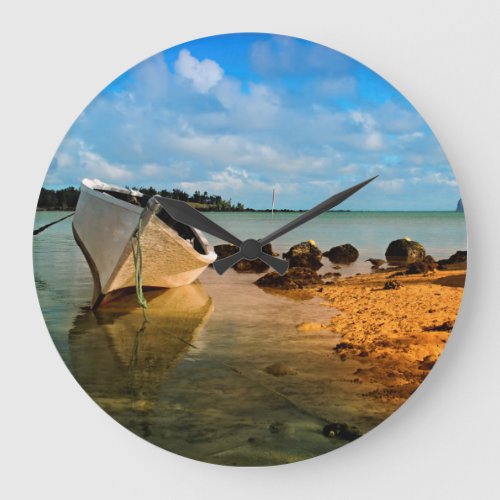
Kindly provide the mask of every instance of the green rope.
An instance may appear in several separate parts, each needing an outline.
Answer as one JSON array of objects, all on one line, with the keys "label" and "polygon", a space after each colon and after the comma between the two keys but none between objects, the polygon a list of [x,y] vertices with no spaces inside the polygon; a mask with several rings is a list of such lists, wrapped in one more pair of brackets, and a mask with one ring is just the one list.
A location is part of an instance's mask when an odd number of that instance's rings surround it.
[{"label": "green rope", "polygon": [[[147,208],[145,208],[140,215],[137,230],[132,238],[131,243],[135,269],[135,284],[137,300],[138,303],[142,308],[144,320],[146,322],[148,321],[147,312],[148,304],[143,292],[142,277],[143,266],[142,263],[142,251],[140,238],[142,229],[142,220],[143,216],[147,210]],[[136,241],[136,246],[134,246],[134,238]]]}]

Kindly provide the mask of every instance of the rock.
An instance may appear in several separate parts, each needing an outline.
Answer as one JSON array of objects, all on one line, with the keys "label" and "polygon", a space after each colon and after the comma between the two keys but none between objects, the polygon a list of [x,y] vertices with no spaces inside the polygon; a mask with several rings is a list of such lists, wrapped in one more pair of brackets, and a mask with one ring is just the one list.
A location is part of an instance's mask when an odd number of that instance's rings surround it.
[{"label": "rock", "polygon": [[297,330],[307,332],[314,331],[318,331],[323,329],[326,327],[322,324],[317,322],[305,322],[298,325],[296,326]]},{"label": "rock", "polygon": [[423,331],[450,331],[452,330],[454,326],[454,322],[450,321],[446,321],[440,325],[434,325],[427,327],[423,327]]},{"label": "rock", "polygon": [[456,212],[464,212],[464,209],[462,199],[459,199],[458,204],[457,202]]},{"label": "rock", "polygon": [[465,269],[467,266],[467,251],[457,251],[451,256],[447,259],[442,259],[437,262],[439,269]]},{"label": "rock", "polygon": [[352,343],[346,342],[339,342],[334,348],[334,350],[338,353],[343,350],[351,349],[355,347],[354,346]]},{"label": "rock", "polygon": [[438,266],[438,265],[432,256],[428,255],[424,257],[423,262],[417,262],[409,265],[405,273],[409,275],[414,274],[423,274],[429,272],[433,272]]},{"label": "rock", "polygon": [[391,290],[398,289],[402,287],[403,287],[402,283],[397,280],[388,280],[384,285],[384,290]]},{"label": "rock", "polygon": [[354,427],[350,427],[346,424],[333,422],[325,425],[322,431],[323,435],[330,438],[335,437],[345,440],[349,441],[353,441],[358,438],[362,435],[358,429]]},{"label": "rock", "polygon": [[431,370],[436,362],[437,360],[436,356],[432,355],[429,355],[424,357],[420,362],[419,360],[419,364],[418,368],[421,370]]},{"label": "rock", "polygon": [[232,244],[222,244],[214,246],[214,250],[218,256],[218,260],[229,256],[232,255],[238,251],[238,247]]},{"label": "rock", "polygon": [[390,265],[406,265],[417,262],[422,262],[426,254],[424,246],[417,242],[406,238],[405,239],[393,240],[389,245],[385,253],[385,257]]},{"label": "rock", "polygon": [[266,367],[265,370],[267,373],[277,377],[294,374],[296,373],[296,371],[287,365],[283,363],[278,362],[273,364]]},{"label": "rock", "polygon": [[321,278],[313,269],[301,267],[297,267],[295,268],[290,268],[284,276],[282,276],[275,272],[267,273],[255,282],[258,286],[285,290],[296,289],[300,289],[324,283]]},{"label": "rock", "polygon": [[333,247],[327,252],[324,253],[324,256],[328,257],[331,262],[336,263],[351,263],[357,260],[359,256],[359,252],[355,247],[348,243]]},{"label": "rock", "polygon": [[[259,259],[251,261],[244,259],[232,267],[238,272],[247,273],[261,273],[268,270],[270,267]],[[238,247],[231,244],[223,244],[213,247],[218,256],[218,260],[232,255],[238,251]],[[270,255],[274,255],[271,244],[268,244],[263,247],[264,252]]]},{"label": "rock", "polygon": [[315,243],[311,241],[303,242],[291,247],[288,252],[282,254],[289,262],[290,268],[301,267],[307,267],[317,271],[322,265],[321,261],[322,253]]},{"label": "rock", "polygon": [[337,272],[328,272],[322,275],[322,277],[323,279],[328,278],[336,278],[341,277],[341,273]]},{"label": "rock", "polygon": [[372,268],[374,269],[378,269],[381,266],[386,263],[386,261],[382,259],[368,258],[370,259],[366,259],[365,262],[369,262],[372,264]]}]

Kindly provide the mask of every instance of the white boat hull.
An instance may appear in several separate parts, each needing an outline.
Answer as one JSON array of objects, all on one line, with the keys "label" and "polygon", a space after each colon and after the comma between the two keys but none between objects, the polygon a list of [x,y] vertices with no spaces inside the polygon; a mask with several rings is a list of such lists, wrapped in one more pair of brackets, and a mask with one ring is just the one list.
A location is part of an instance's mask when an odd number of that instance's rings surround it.
[{"label": "white boat hull", "polygon": [[133,238],[137,231],[140,218],[141,219],[142,279],[143,287],[173,288],[189,284],[196,280],[206,267],[216,259],[216,254],[199,232],[192,231],[204,245],[205,255],[196,251],[190,241],[184,239],[173,229],[156,216],[156,212],[159,208],[154,200],[150,200],[147,210],[141,207],[96,190],[110,187],[98,181],[91,181],[86,179],[82,182],[80,195],[73,221],[73,230],[75,238],[86,258],[94,279],[94,291],[92,301],[94,307],[115,292],[135,286],[135,268],[132,250]]}]

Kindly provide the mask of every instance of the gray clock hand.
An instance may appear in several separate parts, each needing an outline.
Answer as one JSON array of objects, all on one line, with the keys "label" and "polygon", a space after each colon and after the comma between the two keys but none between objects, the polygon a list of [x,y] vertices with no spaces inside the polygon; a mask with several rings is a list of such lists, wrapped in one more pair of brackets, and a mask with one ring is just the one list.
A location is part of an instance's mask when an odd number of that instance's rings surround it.
[{"label": "gray clock hand", "polygon": [[[289,266],[289,262],[286,260],[278,258],[264,252],[260,251],[257,257],[282,275],[285,274]],[[222,259],[217,260],[213,265],[216,271],[221,275],[228,269],[233,266],[241,260],[246,258],[244,252],[240,250],[239,252]],[[248,260],[254,260],[253,258]]]},{"label": "gray clock hand", "polygon": [[262,239],[258,240],[249,239],[244,242],[237,253],[216,262],[214,266],[217,272],[221,274],[241,260],[245,258],[249,260],[254,260],[258,258],[272,267],[282,275],[288,270],[288,263],[264,253],[261,249],[264,245],[304,223],[319,215],[325,211],[339,204],[378,176],[375,177],[356,185],[329,198],[274,232]]},{"label": "gray clock hand", "polygon": [[179,222],[198,229],[235,245],[241,248],[242,241],[208,218],[187,203],[182,201],[156,195],[155,198],[158,202],[168,213],[172,218]]},{"label": "gray clock hand", "polygon": [[194,208],[187,203],[182,201],[163,197],[156,195],[155,198],[160,204],[169,214],[172,218],[181,223],[194,227],[228,242],[240,247],[240,251],[233,255],[215,262],[214,266],[218,273],[221,274],[230,267],[239,261],[245,258],[252,260],[259,258],[283,274],[288,267],[288,262],[265,253],[261,252],[261,245],[255,240],[247,240],[243,242]]},{"label": "gray clock hand", "polygon": [[338,205],[360,189],[378,177],[378,175],[367,180],[330,197],[295,219],[263,238],[258,240],[260,244],[264,245],[305,223],[324,212]]}]

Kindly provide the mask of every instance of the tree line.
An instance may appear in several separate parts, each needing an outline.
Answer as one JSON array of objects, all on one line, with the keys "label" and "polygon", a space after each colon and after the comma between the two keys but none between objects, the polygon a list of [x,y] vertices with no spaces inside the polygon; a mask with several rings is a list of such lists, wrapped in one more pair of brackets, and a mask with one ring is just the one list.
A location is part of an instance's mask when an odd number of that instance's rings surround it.
[{"label": "tree line", "polygon": [[[227,200],[223,199],[220,195],[212,195],[205,191],[203,193],[198,190],[191,195],[182,190],[175,188],[170,191],[165,189],[157,190],[151,186],[149,187],[133,187],[132,189],[140,191],[145,194],[151,196],[158,194],[165,197],[181,200],[194,204],[198,209],[222,211],[244,211],[246,207],[241,203],[233,204],[231,199]],[[37,208],[43,210],[75,210],[78,199],[80,190],[74,187],[69,187],[57,190],[42,188],[40,194],[38,201]]]}]

